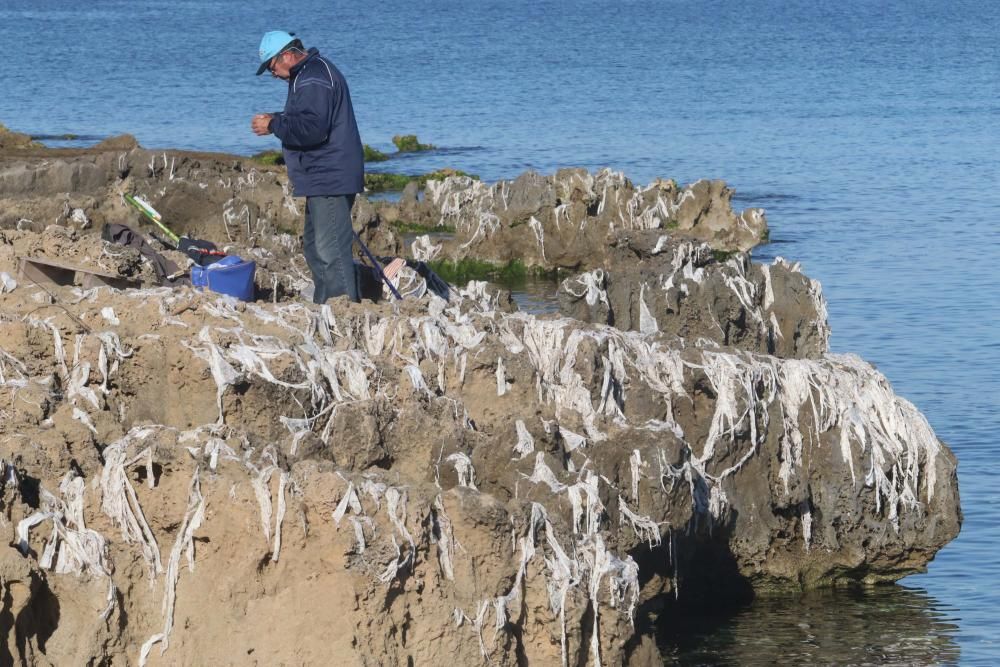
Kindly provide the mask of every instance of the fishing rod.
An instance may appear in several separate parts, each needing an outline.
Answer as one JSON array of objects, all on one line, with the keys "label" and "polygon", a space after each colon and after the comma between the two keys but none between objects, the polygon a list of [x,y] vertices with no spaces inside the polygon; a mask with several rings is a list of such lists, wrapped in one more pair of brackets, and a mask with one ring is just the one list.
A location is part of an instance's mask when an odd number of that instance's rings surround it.
[{"label": "fishing rod", "polygon": [[225,252],[216,249],[215,243],[193,239],[187,236],[179,236],[175,233],[163,222],[161,214],[147,201],[141,197],[128,194],[124,194],[125,201],[136,209],[147,219],[152,222],[164,233],[175,249],[186,254],[201,265],[201,259],[205,256],[220,258],[226,256]]},{"label": "fishing rod", "polygon": [[145,217],[152,222],[169,238],[176,248],[180,242],[180,237],[176,234],[163,223],[161,214],[146,201],[141,197],[125,194],[124,199],[141,213]]}]

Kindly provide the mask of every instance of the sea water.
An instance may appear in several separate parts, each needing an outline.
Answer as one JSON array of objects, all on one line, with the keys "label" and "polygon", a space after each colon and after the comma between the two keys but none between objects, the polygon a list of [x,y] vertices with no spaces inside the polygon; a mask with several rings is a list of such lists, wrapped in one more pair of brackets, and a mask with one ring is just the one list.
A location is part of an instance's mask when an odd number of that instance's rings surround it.
[{"label": "sea water", "polygon": [[567,166],[619,169],[639,184],[660,176],[688,182],[701,178],[724,178],[737,192],[736,205],[766,208],[773,243],[754,252],[764,262],[778,255],[802,262],[805,273],[822,281],[829,304],[833,350],[856,352],[885,372],[898,393],[914,402],[957,455],[965,521],[961,535],[922,573],[889,588],[762,600],[719,617],[696,618],[664,646],[671,659],[683,663],[996,664],[999,660],[1000,511],[996,473],[1000,427],[1000,223],[1000,39],[1000,5],[969,1],[647,1],[363,2],[224,0],[3,0],[0,4],[0,121],[17,130],[80,144],[120,132],[133,132],[144,146],[253,153],[276,146],[272,138],[256,138],[249,130],[251,114],[282,108],[285,87],[268,76],[255,77],[257,43],[266,29],[292,30],[332,59],[348,78],[364,142],[391,153],[393,134],[414,133],[440,150],[393,160],[381,168],[415,173],[450,166],[492,180]]}]

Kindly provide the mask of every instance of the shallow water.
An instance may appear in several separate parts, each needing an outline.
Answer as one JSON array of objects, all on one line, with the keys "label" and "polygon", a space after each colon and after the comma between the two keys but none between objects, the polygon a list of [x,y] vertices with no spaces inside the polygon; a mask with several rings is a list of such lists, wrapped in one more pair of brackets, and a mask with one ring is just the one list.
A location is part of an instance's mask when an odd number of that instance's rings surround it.
[{"label": "shallow water", "polygon": [[683,665],[738,665],[779,664],[811,665],[835,663],[841,665],[925,665],[957,662],[961,654],[956,638],[958,622],[953,610],[943,608],[923,590],[900,586],[851,591],[817,591],[793,598],[761,598],[725,617],[688,616],[663,629],[663,644],[673,648],[667,660]]},{"label": "shallow water", "polygon": [[500,283],[505,287],[511,290],[511,295],[519,310],[539,315],[554,313],[558,312],[559,306],[555,296],[560,282],[554,279],[538,277],[526,277],[522,279]]},{"label": "shallow water", "polygon": [[[0,66],[0,122],[31,134],[99,136],[128,131],[146,145],[254,153],[274,145],[248,133],[251,113],[281,107],[282,85],[253,76],[258,35],[269,28],[297,29],[336,61],[349,80],[365,142],[390,152],[392,134],[413,133],[443,149],[379,164],[378,169],[420,172],[447,166],[477,173],[487,180],[512,177],[530,167],[549,173],[560,166],[611,167],[644,184],[654,177],[725,179],[738,190],[737,205],[766,207],[775,243],[755,252],[763,260],[779,254],[797,261],[826,288],[835,351],[854,351],[879,366],[901,394],[915,403],[958,456],[966,521],[962,533],[923,574],[862,597],[798,598],[760,601],[723,624],[675,650],[680,662],[998,663],[1000,491],[993,468],[1000,454],[1000,315],[1000,186],[1000,40],[1000,5],[969,0],[811,3],[623,0],[619,3],[510,0],[472,4],[303,0],[284,6],[258,0],[109,0],[86,4],[67,0],[5,0],[0,6],[0,42],[29,52]],[[816,617],[816,640],[796,630],[797,617]]]}]

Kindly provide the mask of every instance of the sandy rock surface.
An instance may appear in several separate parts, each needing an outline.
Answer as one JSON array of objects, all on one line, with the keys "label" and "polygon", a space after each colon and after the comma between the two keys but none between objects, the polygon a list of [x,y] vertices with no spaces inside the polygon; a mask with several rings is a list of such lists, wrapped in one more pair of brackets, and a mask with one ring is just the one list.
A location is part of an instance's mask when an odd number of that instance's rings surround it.
[{"label": "sandy rock surface", "polygon": [[[763,267],[741,254],[719,259],[711,246],[668,228],[601,230],[599,259],[561,286],[563,315],[538,317],[502,307],[503,294],[473,281],[448,301],[415,292],[402,303],[313,305],[297,298],[296,239],[281,226],[296,224],[279,172],[258,176],[221,158],[161,156],[124,148],[56,159],[59,165],[106,164],[103,185],[82,176],[67,200],[96,224],[127,217],[113,193],[140,177],[164,210],[190,212],[181,231],[224,240],[272,265],[261,286],[276,285],[263,300],[247,304],[180,285],[121,290],[33,285],[16,279],[16,258],[30,252],[55,252],[123,274],[145,276],[146,266],[74,225],[18,172],[32,169],[35,184],[54,178],[36,156],[7,158],[0,168],[0,195],[0,269],[18,284],[0,286],[0,527],[11,546],[0,549],[0,663],[47,664],[659,664],[654,625],[691,596],[718,596],[719,603],[745,592],[893,580],[921,569],[958,531],[961,522],[955,459],[914,406],[894,394],[886,378],[858,357],[828,353],[826,313],[819,287],[786,262]],[[508,194],[507,206],[524,212],[575,200],[588,209],[603,177],[619,201],[690,198],[666,183],[640,193],[616,178],[573,171],[554,178],[528,177]],[[696,215],[715,237],[740,238],[740,221],[718,222],[713,204]],[[355,212],[367,234],[387,234],[376,212]],[[550,234],[536,251],[573,253]],[[728,201],[714,185],[697,186],[710,201]],[[208,163],[217,186],[200,187]],[[250,215],[231,219],[232,198]]]}]

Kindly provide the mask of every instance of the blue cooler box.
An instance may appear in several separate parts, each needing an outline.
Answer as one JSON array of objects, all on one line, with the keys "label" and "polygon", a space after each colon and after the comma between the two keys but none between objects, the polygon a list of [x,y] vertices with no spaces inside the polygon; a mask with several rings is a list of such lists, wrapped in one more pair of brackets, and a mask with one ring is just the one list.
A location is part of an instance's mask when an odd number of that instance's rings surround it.
[{"label": "blue cooler box", "polygon": [[208,289],[212,291],[233,296],[244,301],[253,301],[255,294],[255,286],[254,282],[256,265],[254,261],[244,261],[240,256],[228,256],[206,267],[197,266],[191,267],[191,281],[194,286]]}]

